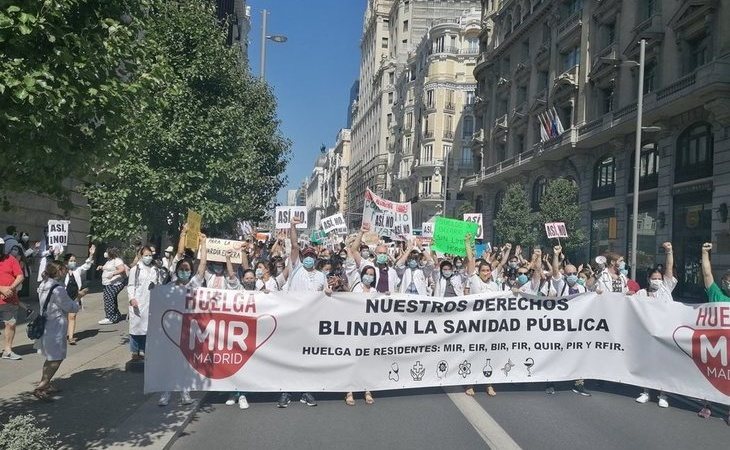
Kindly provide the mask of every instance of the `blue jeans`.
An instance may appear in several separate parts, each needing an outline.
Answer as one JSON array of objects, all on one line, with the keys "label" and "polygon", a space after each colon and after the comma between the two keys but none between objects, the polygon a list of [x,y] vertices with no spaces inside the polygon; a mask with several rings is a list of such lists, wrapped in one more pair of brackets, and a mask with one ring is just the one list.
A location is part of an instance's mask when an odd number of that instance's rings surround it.
[{"label": "blue jeans", "polygon": [[130,335],[130,349],[133,354],[139,354],[140,352],[144,353],[146,345],[146,335]]}]

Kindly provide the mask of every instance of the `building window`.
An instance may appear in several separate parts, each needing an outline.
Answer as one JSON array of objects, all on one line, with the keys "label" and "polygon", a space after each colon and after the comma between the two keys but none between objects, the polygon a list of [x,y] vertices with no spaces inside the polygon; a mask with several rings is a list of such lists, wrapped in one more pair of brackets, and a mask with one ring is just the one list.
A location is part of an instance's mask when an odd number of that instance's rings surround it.
[{"label": "building window", "polygon": [[432,176],[422,177],[421,190],[421,194],[424,195],[430,195],[432,192]]},{"label": "building window", "polygon": [[611,85],[610,87],[600,89],[601,104],[601,114],[605,114],[613,110],[614,98],[614,89]]},{"label": "building window", "polygon": [[432,144],[428,144],[423,146],[421,157],[422,162],[431,162],[433,158],[433,146]]},{"label": "building window", "polygon": [[473,168],[473,163],[472,152],[468,149],[462,148],[461,153],[461,160],[460,164],[462,168],[467,169]]},{"label": "building window", "polygon": [[395,74],[393,71],[389,71],[391,72],[388,72],[388,76],[389,84],[394,84],[394,80]]},{"label": "building window", "polygon": [[592,193],[592,198],[593,200],[615,196],[615,176],[616,174],[615,161],[614,157],[609,155],[599,160],[594,169],[594,181]]},{"label": "building window", "polygon": [[444,132],[447,133],[451,132],[453,127],[453,116],[445,113],[444,118]]},{"label": "building window", "polygon": [[393,116],[392,113],[388,113],[386,117],[386,121],[388,126],[390,126],[391,125]]},{"label": "building window", "polygon": [[404,141],[404,154],[409,155],[411,154],[411,139],[410,137],[406,137]]},{"label": "building window", "polygon": [[562,70],[563,72],[567,71],[580,64],[580,47],[575,47],[566,53],[562,54]]},{"label": "building window", "polygon": [[540,208],[540,203],[541,199],[545,192],[547,187],[548,181],[544,176],[539,176],[533,185],[532,194],[532,209],[537,212]]},{"label": "building window", "polygon": [[431,89],[426,92],[426,107],[431,108],[435,107],[434,95],[434,91]]},{"label": "building window", "polygon": [[645,64],[644,78],[643,91],[644,95],[651,93],[655,90],[656,80],[656,76],[657,66],[656,61],[652,60]]},{"label": "building window", "polygon": [[689,72],[693,71],[709,62],[709,51],[708,46],[709,40],[706,34],[701,37],[687,42],[688,58],[688,63],[687,67]]},{"label": "building window", "polygon": [[462,131],[462,135],[463,139],[471,139],[473,135],[474,131],[474,118],[471,116],[464,116],[463,121]]},{"label": "building window", "polygon": [[613,243],[617,238],[617,221],[614,209],[607,209],[609,210],[593,211],[591,214],[590,260],[597,256],[605,254],[612,249]]},{"label": "building window", "polygon": [[639,20],[640,22],[648,19],[653,16],[656,12],[656,0],[639,0]]},{"label": "building window", "polygon": [[516,153],[521,154],[525,151],[525,137],[523,134],[519,134],[515,136],[515,142],[514,140],[515,145]]},{"label": "building window", "polygon": [[[659,156],[658,149],[656,143],[651,143],[643,145],[640,157],[639,176],[640,190],[656,188],[658,184]],[[633,149],[627,156],[631,162],[630,166],[628,191],[632,193],[633,189],[634,171],[635,166]]]},{"label": "building window", "polygon": [[616,39],[616,26],[615,22],[611,22],[613,23],[606,24],[604,28],[604,48],[614,43]]},{"label": "building window", "polygon": [[412,129],[413,121],[413,114],[410,112],[408,112],[406,116],[406,121],[405,126],[407,130],[411,130]]},{"label": "building window", "polygon": [[393,104],[394,100],[394,94],[393,92],[389,92],[388,95],[388,104]]},{"label": "building window", "polygon": [[496,163],[500,163],[506,159],[506,148],[505,144],[497,144],[496,147],[496,153],[497,159]]},{"label": "building window", "polygon": [[547,88],[548,85],[549,73],[548,71],[539,71],[538,74],[538,91],[541,91]]},{"label": "building window", "polygon": [[525,62],[529,59],[530,53],[530,47],[529,40],[527,40],[521,43],[521,58],[523,62]]},{"label": "building window", "polygon": [[465,104],[468,105],[473,105],[475,102],[475,92],[473,91],[467,91],[466,94]]},{"label": "building window", "polygon": [[475,54],[479,52],[479,39],[476,37],[470,37],[468,38],[467,39],[467,47],[468,53],[473,54]]},{"label": "building window", "polygon": [[433,46],[433,53],[440,53],[445,51],[445,36],[440,36],[434,41]]},{"label": "building window", "polygon": [[519,105],[527,100],[527,86],[519,86],[517,87],[516,98],[516,104]]},{"label": "building window", "polygon": [[675,173],[675,183],[712,176],[713,172],[713,137],[710,125],[706,123],[698,123],[686,129],[679,137],[677,143]]},{"label": "building window", "polygon": [[387,49],[389,45],[387,37],[383,37],[381,40],[381,48],[386,49]]},{"label": "building window", "polygon": [[409,22],[408,20],[404,20],[403,22],[402,29],[403,32],[408,32],[409,28]]},{"label": "building window", "polygon": [[442,157],[444,160],[448,160],[450,158],[452,150],[452,146],[450,145],[446,145],[445,143],[442,148]]}]

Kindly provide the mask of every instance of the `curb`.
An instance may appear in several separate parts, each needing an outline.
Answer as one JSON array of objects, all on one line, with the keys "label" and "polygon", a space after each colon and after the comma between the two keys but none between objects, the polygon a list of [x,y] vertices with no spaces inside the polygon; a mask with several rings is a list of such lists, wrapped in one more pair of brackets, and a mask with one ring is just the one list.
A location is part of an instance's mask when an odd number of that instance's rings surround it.
[{"label": "curb", "polygon": [[190,423],[195,415],[200,409],[202,405],[208,397],[209,392],[203,392],[203,396],[195,401],[187,416],[177,429],[164,445],[161,450],[170,450],[175,443],[182,433]]}]

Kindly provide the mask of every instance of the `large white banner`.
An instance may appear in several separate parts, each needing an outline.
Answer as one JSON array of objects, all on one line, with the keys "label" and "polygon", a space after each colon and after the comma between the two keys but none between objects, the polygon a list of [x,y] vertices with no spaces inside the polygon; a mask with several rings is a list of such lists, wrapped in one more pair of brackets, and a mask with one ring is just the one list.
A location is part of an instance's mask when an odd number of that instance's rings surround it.
[{"label": "large white banner", "polygon": [[413,232],[411,202],[404,203],[392,202],[376,195],[369,189],[366,189],[362,220],[362,225],[370,224],[371,230],[380,236],[389,238],[393,240],[402,241],[410,239]]},{"label": "large white banner", "polygon": [[620,382],[730,404],[730,368],[728,364],[730,331],[730,303],[690,305],[609,294],[584,294],[572,298],[544,299],[511,296],[507,293],[468,296],[445,299],[422,296],[395,295],[335,294],[329,297],[321,293],[270,293],[200,289],[192,291],[165,285],[152,290],[145,376],[145,392],[184,388],[217,391],[328,391],[377,390],[470,384],[561,381],[585,378]]}]

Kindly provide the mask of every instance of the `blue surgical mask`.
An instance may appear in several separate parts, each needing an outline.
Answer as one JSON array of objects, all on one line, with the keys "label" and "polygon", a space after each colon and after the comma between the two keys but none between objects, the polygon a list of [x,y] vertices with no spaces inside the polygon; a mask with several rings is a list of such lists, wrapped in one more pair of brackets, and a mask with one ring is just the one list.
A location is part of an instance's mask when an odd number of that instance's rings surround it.
[{"label": "blue surgical mask", "polygon": [[619,270],[624,270],[626,267],[626,263],[625,261],[621,261],[618,266]]},{"label": "blue surgical mask", "polygon": [[388,258],[387,254],[378,254],[376,258],[376,262],[379,264],[386,264],[388,260]]},{"label": "blue surgical mask", "polygon": [[442,272],[442,276],[447,279],[451,278],[453,275],[453,271],[451,270],[443,270]]},{"label": "blue surgical mask", "polygon": [[187,281],[189,280],[191,276],[191,272],[190,271],[180,270],[177,272],[177,276],[179,280],[183,281]]},{"label": "blue surgical mask", "polygon": [[77,263],[74,261],[69,261],[67,265],[67,266],[69,270],[73,270],[77,267]]},{"label": "blue surgical mask", "polygon": [[370,256],[370,252],[367,250],[362,250],[360,253],[361,257],[365,259],[368,259]]},{"label": "blue surgical mask", "polygon": [[152,262],[152,256],[150,255],[146,256],[144,256],[142,257],[142,261],[144,264],[149,266]]},{"label": "blue surgical mask", "polygon": [[416,260],[412,259],[408,261],[408,267],[412,269],[414,269],[418,267],[418,263]]},{"label": "blue surgical mask", "polygon": [[528,276],[524,274],[520,274],[517,278],[517,284],[521,286],[527,283],[529,279],[528,280]]},{"label": "blue surgical mask", "polygon": [[261,279],[263,277],[264,273],[262,269],[256,269],[255,274],[255,275],[257,279]]},{"label": "blue surgical mask", "polygon": [[216,264],[212,266],[212,270],[216,275],[220,275],[223,273],[224,269],[223,265],[219,264]]},{"label": "blue surgical mask", "polygon": [[315,263],[315,259],[312,257],[308,256],[303,259],[302,264],[303,265],[305,269],[311,269],[314,267]]},{"label": "blue surgical mask", "polygon": [[620,274],[624,276],[628,276],[628,270],[624,268],[625,269],[620,269]]},{"label": "blue surgical mask", "polygon": [[575,285],[578,281],[578,276],[576,275],[568,275],[566,278],[567,283],[570,285]]},{"label": "blue surgical mask", "polygon": [[367,286],[371,286],[374,281],[374,276],[367,274],[366,274],[362,276],[362,283]]},{"label": "blue surgical mask", "polygon": [[586,281],[584,278],[578,277],[577,281],[577,285],[578,284],[582,286],[584,286]]}]

